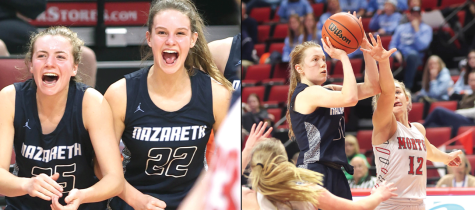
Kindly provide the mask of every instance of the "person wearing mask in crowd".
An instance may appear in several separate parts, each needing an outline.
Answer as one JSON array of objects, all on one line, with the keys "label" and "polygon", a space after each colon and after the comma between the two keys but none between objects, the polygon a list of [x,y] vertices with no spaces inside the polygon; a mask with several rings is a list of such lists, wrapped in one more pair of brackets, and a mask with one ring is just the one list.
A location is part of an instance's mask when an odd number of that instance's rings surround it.
[{"label": "person wearing mask in crowd", "polygon": [[[384,12],[385,2],[386,4],[387,0],[369,0],[368,3],[368,5],[366,9],[366,16],[370,17],[374,15],[372,14],[376,14],[380,15]],[[397,6],[396,10],[398,11],[402,11],[407,10],[408,7],[407,2],[406,0],[397,0],[397,2],[396,6]]]},{"label": "person wearing mask in crowd", "polygon": [[458,166],[452,167],[448,167],[449,174],[446,175],[441,178],[437,183],[436,187],[475,187],[475,177],[469,174],[471,171],[471,165],[467,158],[465,154],[461,153],[463,154],[460,154],[462,161],[462,163]]},{"label": "person wearing mask in crowd", "polygon": [[266,109],[261,106],[261,101],[258,96],[258,95],[253,93],[248,96],[247,100],[247,104],[244,105],[246,113],[243,114],[242,119],[242,124],[244,128],[249,132],[252,126],[252,125],[261,121],[268,121],[269,123],[273,121],[274,120],[274,116],[273,115],[268,113]]},{"label": "person wearing mask in crowd", "polygon": [[400,12],[396,12],[398,2],[395,0],[387,0],[384,5],[384,13],[378,13],[374,15],[371,19],[369,26],[369,28],[373,31],[377,31],[379,35],[392,35],[399,23],[401,16]]},{"label": "person wearing mask in crowd", "polygon": [[469,73],[473,71],[475,68],[475,50],[471,50],[468,54],[464,64],[461,65],[461,71],[458,79],[454,85],[453,88],[449,88],[449,94],[451,94],[451,98],[460,99],[463,95],[468,94],[468,95],[472,94],[472,89],[468,83],[468,77]]},{"label": "person wearing mask in crowd", "polygon": [[[448,126],[452,127],[452,136],[455,136],[460,126],[466,126],[475,125],[474,118],[475,120],[475,109],[474,105],[475,98],[475,94],[468,94],[463,96],[462,100],[459,103],[459,109],[454,112],[443,107],[436,107],[426,118],[424,124],[425,127],[443,127]],[[468,83],[472,89],[472,91],[475,90],[475,71],[473,71],[468,74]]]},{"label": "person wearing mask in crowd", "polygon": [[[353,158],[357,157],[366,158],[365,155],[359,153],[359,145],[357,140],[355,136],[351,135],[347,135],[345,138],[345,153],[347,157],[348,163],[350,163]],[[348,180],[351,180],[353,177],[354,176],[348,173],[349,172],[344,171],[345,175]]]},{"label": "person wearing mask in crowd", "polygon": [[367,1],[365,0],[339,0],[339,4],[342,11],[347,12],[352,12],[350,13],[356,12],[357,17],[359,17],[365,14],[365,12],[367,5]]},{"label": "person wearing mask in crowd", "polygon": [[292,14],[291,16],[290,14],[288,25],[289,25],[288,32],[288,36],[285,38],[284,43],[282,59],[282,61],[287,62],[289,62],[290,58],[289,56],[291,52],[297,45],[302,43],[303,41],[303,27],[300,20],[299,16],[296,14]]},{"label": "person wearing mask in crowd", "polygon": [[304,17],[305,15],[313,13],[313,10],[311,6],[308,1],[309,0],[283,0],[280,5],[279,9],[277,13],[281,19],[282,22],[285,22],[290,21],[291,16],[294,14],[298,15],[300,17]]},{"label": "person wearing mask in crowd", "polygon": [[397,52],[393,53],[393,55],[399,63],[402,63],[403,57],[406,64],[404,75],[404,83],[407,89],[411,90],[413,86],[415,76],[418,66],[420,66],[426,50],[432,41],[432,28],[428,25],[422,22],[421,13],[421,7],[412,7],[411,12],[408,16],[410,22],[398,26],[395,31],[390,43],[389,48],[397,48]]},{"label": "person wearing mask in crowd", "polygon": [[433,55],[429,57],[429,58],[424,69],[422,81],[422,89],[415,94],[414,101],[418,101],[423,98],[427,101],[436,101],[449,100],[448,89],[450,87],[453,85],[453,81],[451,78],[450,73],[442,59],[438,55]]},{"label": "person wearing mask in crowd", "polygon": [[369,188],[373,188],[376,182],[377,178],[373,176],[370,175],[368,169],[369,165],[366,159],[358,156],[353,158],[350,163],[354,168],[354,173],[353,178],[349,180],[349,184],[350,188],[354,189],[355,188],[361,188],[365,189]]}]

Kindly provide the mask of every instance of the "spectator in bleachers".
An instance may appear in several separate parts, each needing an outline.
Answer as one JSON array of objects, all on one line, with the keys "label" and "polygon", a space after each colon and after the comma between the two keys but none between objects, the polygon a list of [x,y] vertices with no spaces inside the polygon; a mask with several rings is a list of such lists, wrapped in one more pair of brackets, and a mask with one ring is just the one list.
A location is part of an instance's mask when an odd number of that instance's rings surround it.
[{"label": "spectator in bleachers", "polygon": [[243,1],[242,6],[241,15],[242,20],[241,27],[241,31],[246,31],[248,36],[251,38],[254,44],[258,43],[258,25],[257,21],[253,18],[246,14],[246,5]]},{"label": "spectator in bleachers", "polygon": [[[385,3],[388,1],[384,0],[369,0],[368,5],[366,9],[366,16],[371,17],[375,12],[376,10],[376,14],[381,15],[384,11]],[[396,11],[402,11],[407,10],[408,7],[407,2],[406,0],[397,0],[397,2],[396,7],[397,5]]]},{"label": "spectator in bleachers", "polygon": [[[323,13],[320,17],[318,22],[317,25],[318,36],[321,37],[322,37],[322,35],[321,31],[326,20],[332,15],[342,11],[340,7],[339,0],[328,0],[327,7],[327,12]],[[321,42],[322,41],[318,42],[321,43]]]},{"label": "spectator in bleachers", "polygon": [[377,34],[375,32],[375,35],[392,35],[399,24],[400,18],[401,18],[401,14],[397,12],[396,11],[397,6],[398,2],[395,0],[387,0],[385,4],[384,5],[384,13],[378,13],[374,15],[371,19],[369,26],[369,28],[373,31],[377,31]]},{"label": "spectator in bleachers", "polygon": [[253,124],[256,123],[256,124],[260,122],[261,121],[267,122],[270,126],[272,121],[273,123],[274,117],[273,115],[268,113],[266,109],[261,106],[261,102],[258,95],[256,94],[250,94],[247,99],[247,104],[243,103],[244,108],[246,112],[246,113],[243,114],[242,119],[242,124],[244,128],[245,129],[249,132],[250,132]]},{"label": "spectator in bleachers", "polygon": [[308,14],[313,13],[313,10],[311,6],[308,2],[307,0],[283,0],[280,5],[279,9],[277,13],[281,19],[281,21],[285,22],[290,21],[291,15],[297,14],[299,17],[303,17]]},{"label": "spectator in bleachers", "polygon": [[255,50],[254,49],[254,44],[255,44],[252,39],[248,34],[246,30],[245,32],[244,29],[241,34],[242,38],[241,44],[241,48],[242,52],[241,57],[242,62],[241,64],[244,69],[246,69],[250,66],[254,64],[256,59],[254,57]]},{"label": "spectator in bleachers", "polygon": [[[407,10],[407,8],[404,10],[400,12],[402,12],[402,16],[400,22],[400,24],[402,24],[410,22],[408,18],[409,13],[410,15],[410,10]],[[421,0],[409,0],[409,3],[408,8],[419,7],[421,7]],[[398,2],[399,4],[399,1]]]},{"label": "spectator in bleachers", "polygon": [[373,188],[377,180],[377,178],[373,176],[372,176],[368,173],[369,171],[368,169],[369,165],[366,159],[367,158],[358,157],[354,157],[350,163],[354,168],[354,172],[353,179],[349,180],[349,185],[351,189],[360,188],[366,189],[369,188]]},{"label": "spectator in bleachers", "polygon": [[449,174],[446,175],[441,178],[437,183],[436,187],[475,187],[475,177],[469,174],[471,170],[471,165],[466,156],[464,153],[460,154],[460,155],[462,162],[459,166],[449,167],[448,168]]},{"label": "spectator in bleachers", "polygon": [[453,85],[453,81],[451,78],[450,73],[446,66],[444,62],[440,57],[436,55],[429,56],[429,58],[424,69],[422,81],[422,89],[415,94],[414,101],[418,101],[422,99],[429,101],[436,101],[449,100],[448,89],[450,87]]},{"label": "spectator in bleachers", "polygon": [[404,76],[404,83],[409,91],[412,89],[417,68],[421,65],[426,50],[429,46],[432,40],[432,28],[428,25],[422,22],[421,15],[421,7],[413,7],[410,14],[408,16],[410,22],[398,26],[393,36],[388,49],[396,48],[399,50],[393,54],[393,55],[400,64],[403,57],[406,64]]},{"label": "spectator in bleachers", "polygon": [[452,89],[449,89],[449,94],[452,94],[451,98],[461,98],[458,96],[455,97],[454,95],[463,95],[468,94],[468,95],[472,94],[472,90],[469,84],[468,83],[468,76],[469,72],[472,72],[475,68],[475,50],[471,50],[468,54],[464,65],[461,66],[461,71],[458,79]]},{"label": "spectator in bleachers", "polygon": [[343,12],[348,12],[349,10],[352,14],[354,12],[358,13],[356,15],[359,17],[365,14],[365,12],[367,5],[368,5],[366,0],[339,0],[339,4],[341,9]]},{"label": "spectator in bleachers", "polygon": [[[455,111],[455,112],[442,107],[436,107],[426,118],[424,124],[425,127],[437,127],[452,126],[452,136],[455,136],[460,126],[470,126],[475,125],[474,121],[475,117],[475,94],[471,94],[469,95],[464,95],[462,99],[459,104],[459,109]],[[468,76],[468,83],[472,89],[472,91],[475,90],[475,71],[471,71]]]},{"label": "spectator in bleachers", "polygon": [[298,15],[296,14],[292,14],[291,16],[290,14],[288,25],[289,25],[288,32],[288,36],[285,38],[284,43],[282,59],[282,61],[287,62],[288,62],[290,58],[289,57],[290,53],[294,48],[294,47],[303,42],[303,27],[300,20]]},{"label": "spectator in bleachers", "polygon": [[[366,158],[365,155],[359,153],[359,145],[357,140],[355,136],[351,135],[346,135],[345,140],[345,151],[347,158],[349,164],[354,157],[360,157],[364,159]],[[349,180],[353,179],[353,175],[351,175],[345,171],[344,172],[347,179],[348,180]]]},{"label": "spectator in bleachers", "polygon": [[303,40],[306,41],[314,41],[318,43],[321,43],[321,38],[318,34],[318,31],[314,14],[307,14],[304,19],[304,29]]}]

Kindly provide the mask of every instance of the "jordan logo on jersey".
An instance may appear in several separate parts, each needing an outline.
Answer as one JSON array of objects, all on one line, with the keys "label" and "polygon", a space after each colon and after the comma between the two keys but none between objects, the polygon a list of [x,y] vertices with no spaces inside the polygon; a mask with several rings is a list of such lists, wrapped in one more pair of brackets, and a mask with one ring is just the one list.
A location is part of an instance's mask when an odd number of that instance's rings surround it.
[{"label": "jordan logo on jersey", "polygon": [[141,104],[140,102],[135,112],[133,113],[136,113],[138,111],[145,112],[140,108]]},{"label": "jordan logo on jersey", "polygon": [[134,132],[133,130],[132,138],[137,140],[144,141],[184,141],[200,139],[206,135],[205,131],[207,127],[205,124],[200,126],[196,125],[194,126],[172,127],[134,127]]},{"label": "jordan logo on jersey", "polygon": [[426,151],[425,141],[420,139],[416,139],[404,137],[397,137],[399,146],[398,149],[400,149],[417,150],[422,151],[422,148]]},{"label": "jordan logo on jersey", "polygon": [[330,108],[330,115],[340,115],[344,113],[344,108],[342,107],[338,108]]},{"label": "jordan logo on jersey", "polygon": [[22,156],[26,158],[38,161],[47,162],[57,159],[71,159],[75,156],[81,156],[81,144],[77,143],[74,144],[69,146],[55,146],[48,150],[43,149],[42,147],[30,145],[25,145],[23,142],[21,153]]},{"label": "jordan logo on jersey", "polygon": [[31,129],[28,124],[29,122],[29,118],[28,120],[23,127],[25,127],[29,129]]}]

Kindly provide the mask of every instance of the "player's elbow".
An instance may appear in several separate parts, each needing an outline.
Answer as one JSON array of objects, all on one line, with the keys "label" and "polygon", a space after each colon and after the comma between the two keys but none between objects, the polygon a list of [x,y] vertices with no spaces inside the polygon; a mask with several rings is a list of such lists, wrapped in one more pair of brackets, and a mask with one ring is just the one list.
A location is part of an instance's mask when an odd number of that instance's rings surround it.
[{"label": "player's elbow", "polygon": [[356,96],[350,96],[352,97],[347,97],[345,100],[345,107],[350,107],[355,106],[358,102],[358,97]]},{"label": "player's elbow", "polygon": [[109,179],[110,187],[110,192],[115,196],[116,196],[122,193],[124,189],[125,185],[125,180],[123,174],[119,173],[110,173],[106,175],[102,178],[105,179],[106,177]]}]

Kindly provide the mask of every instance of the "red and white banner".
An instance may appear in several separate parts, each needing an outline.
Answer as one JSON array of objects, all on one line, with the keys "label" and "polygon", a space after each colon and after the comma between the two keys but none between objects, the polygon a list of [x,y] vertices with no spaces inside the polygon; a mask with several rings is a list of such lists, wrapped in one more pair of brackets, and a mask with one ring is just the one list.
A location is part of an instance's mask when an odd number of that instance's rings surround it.
[{"label": "red and white banner", "polygon": [[[97,21],[97,3],[93,2],[65,2],[61,3],[57,2],[48,2],[46,10],[42,13],[34,20],[30,22],[32,25],[39,26],[52,26],[56,25],[73,26],[95,26]],[[126,26],[137,25],[142,26],[146,24],[148,14],[150,6],[150,2],[106,2],[104,6],[105,7],[104,14],[105,26]]]}]

